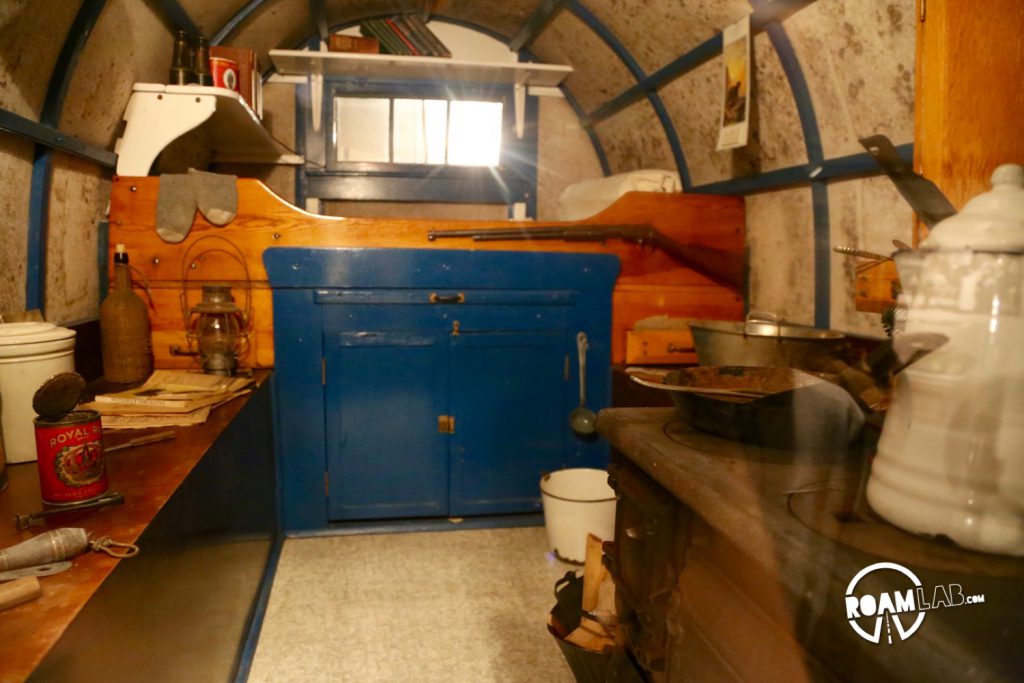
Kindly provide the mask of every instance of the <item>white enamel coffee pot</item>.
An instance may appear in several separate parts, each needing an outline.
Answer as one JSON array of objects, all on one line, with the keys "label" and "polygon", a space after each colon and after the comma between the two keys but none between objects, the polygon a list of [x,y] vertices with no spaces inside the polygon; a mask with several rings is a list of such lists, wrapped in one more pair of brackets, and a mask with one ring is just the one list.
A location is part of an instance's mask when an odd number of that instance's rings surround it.
[{"label": "white enamel coffee pot", "polygon": [[1024,557],[1024,265],[1024,167],[1004,164],[992,176],[993,189],[970,200],[961,212],[937,224],[916,252],[905,252],[896,258],[908,307],[905,331],[906,339],[945,336],[949,341],[899,373],[868,483],[866,496],[873,510],[892,523],[914,533],[946,537],[965,548]]}]

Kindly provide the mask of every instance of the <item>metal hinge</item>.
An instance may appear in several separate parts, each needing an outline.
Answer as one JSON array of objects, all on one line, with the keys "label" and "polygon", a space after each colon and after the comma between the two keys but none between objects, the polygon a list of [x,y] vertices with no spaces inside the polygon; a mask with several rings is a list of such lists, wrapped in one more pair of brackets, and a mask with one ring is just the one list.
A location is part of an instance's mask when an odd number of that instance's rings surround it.
[{"label": "metal hinge", "polygon": [[923,23],[926,19],[927,0],[919,0],[919,21]]},{"label": "metal hinge", "polygon": [[329,474],[326,470],[324,473],[324,486],[325,498],[329,498]]},{"label": "metal hinge", "polygon": [[455,434],[455,420],[454,416],[444,415],[439,415],[437,419],[438,427],[438,433],[445,434]]},{"label": "metal hinge", "polygon": [[322,385],[326,387],[326,358],[322,356],[321,371],[321,375]]}]

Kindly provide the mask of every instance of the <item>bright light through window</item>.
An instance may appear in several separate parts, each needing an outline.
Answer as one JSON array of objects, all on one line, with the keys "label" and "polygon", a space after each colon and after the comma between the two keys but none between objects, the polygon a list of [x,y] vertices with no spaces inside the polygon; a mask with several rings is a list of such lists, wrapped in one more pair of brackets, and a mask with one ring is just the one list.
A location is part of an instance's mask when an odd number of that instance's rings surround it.
[{"label": "bright light through window", "polygon": [[444,100],[430,100],[396,99],[394,103],[394,124],[393,129],[394,163],[445,164],[446,128],[448,109],[448,102]]},{"label": "bright light through window", "polygon": [[500,161],[502,133],[502,103],[496,102],[395,98],[335,97],[336,160],[340,162],[380,162],[384,163],[474,166],[497,166]]},{"label": "bright light through window", "polygon": [[477,166],[495,166],[499,164],[502,132],[502,104],[497,102],[452,101],[449,122],[448,163],[452,165]]},{"label": "bright light through window", "polygon": [[389,152],[388,137],[390,125],[390,101],[386,98],[335,98],[335,109],[336,161],[356,161],[389,162]]}]

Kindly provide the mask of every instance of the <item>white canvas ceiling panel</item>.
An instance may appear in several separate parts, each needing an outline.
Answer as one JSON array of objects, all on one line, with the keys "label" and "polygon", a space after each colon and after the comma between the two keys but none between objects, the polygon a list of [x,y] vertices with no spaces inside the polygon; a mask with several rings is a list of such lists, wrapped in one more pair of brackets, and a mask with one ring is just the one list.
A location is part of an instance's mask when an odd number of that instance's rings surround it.
[{"label": "white canvas ceiling panel", "polygon": [[226,45],[248,48],[255,50],[261,71],[269,68],[272,64],[268,54],[269,50],[276,48],[294,48],[317,32],[311,13],[309,0],[271,0],[265,4],[224,41]]},{"label": "white canvas ceiling panel", "polygon": [[614,116],[598,124],[595,129],[601,141],[613,174],[643,169],[659,169],[677,171],[676,163],[662,126],[652,106],[645,100],[627,108]]},{"label": "white canvas ceiling panel", "polygon": [[205,37],[210,38],[214,35],[247,4],[247,0],[220,0],[213,2],[206,0],[177,0],[182,8]]},{"label": "white canvas ceiling panel", "polygon": [[130,0],[110,0],[106,5],[83,51],[69,87],[60,125],[61,130],[101,147],[111,149],[119,133],[123,113],[135,82],[166,83],[172,56],[172,36],[162,19],[148,4]]},{"label": "white canvas ceiling panel", "polygon": [[684,152],[692,184],[699,185],[732,177],[733,159],[734,153],[730,151],[718,152],[716,148],[722,104],[722,62],[720,57],[711,60],[693,71],[677,79],[659,91],[674,124]]},{"label": "white canvas ceiling panel", "polygon": [[0,132],[0,236],[0,312],[16,312],[24,309],[27,254],[27,231],[32,165],[34,147],[33,142]]},{"label": "white canvas ceiling panel", "polygon": [[508,39],[512,38],[527,21],[538,4],[538,0],[517,0],[506,2],[491,0],[487,2],[476,0],[451,0],[447,2],[435,3],[438,7],[437,12],[431,16],[435,18],[451,17],[488,30]]},{"label": "white canvas ceiling panel", "polygon": [[810,325],[814,323],[814,260],[813,215],[810,188],[798,188],[789,190],[745,196],[746,216],[746,238],[749,249],[751,310],[772,312],[787,321]]},{"label": "white canvas ceiling panel", "polygon": [[539,99],[539,122],[537,219],[542,220],[557,220],[557,200],[566,187],[579,181],[602,177],[602,169],[588,137],[580,126],[575,114],[563,98],[544,97]]},{"label": "white canvas ceiling panel", "polygon": [[579,19],[567,11],[562,11],[532,45],[532,51],[543,62],[554,64],[567,64],[573,66],[574,72],[563,82],[586,113],[591,111],[635,83],[631,74],[609,47]]},{"label": "white canvas ceiling panel", "polygon": [[895,144],[911,142],[913,138],[915,19],[914,0],[894,0],[888,3],[846,2],[842,0],[819,0],[786,20],[785,25],[807,80],[819,124],[825,158],[864,152],[857,138],[878,133],[887,135]]},{"label": "white canvas ceiling panel", "polygon": [[712,37],[725,26],[738,20],[751,12],[751,5],[745,0],[674,0],[656,3],[624,0],[588,0],[584,3],[620,40],[647,73],[653,72]]},{"label": "white canvas ceiling panel", "polygon": [[4,0],[0,5],[0,88],[0,107],[32,120],[38,121],[56,60],[81,3],[68,0]]},{"label": "white canvas ceiling panel", "polygon": [[47,261],[47,279],[45,312],[48,320],[63,323],[74,322],[97,317],[99,304],[98,271],[94,255],[98,253],[97,222],[103,219],[110,194],[109,174],[91,162],[59,152],[54,157],[54,163],[49,214]]},{"label": "white canvas ceiling panel", "polygon": [[[423,7],[423,2],[414,0],[325,0],[327,20],[329,27],[333,27],[351,24],[363,18],[411,13],[420,13]],[[280,47],[292,47],[282,45]]]},{"label": "white canvas ceiling panel", "polygon": [[757,132],[757,139],[749,145],[751,155],[762,172],[807,163],[806,147],[800,120],[790,86],[774,48],[767,34],[756,35],[753,42],[754,52],[755,76],[753,83],[755,105],[751,114],[752,126]]}]

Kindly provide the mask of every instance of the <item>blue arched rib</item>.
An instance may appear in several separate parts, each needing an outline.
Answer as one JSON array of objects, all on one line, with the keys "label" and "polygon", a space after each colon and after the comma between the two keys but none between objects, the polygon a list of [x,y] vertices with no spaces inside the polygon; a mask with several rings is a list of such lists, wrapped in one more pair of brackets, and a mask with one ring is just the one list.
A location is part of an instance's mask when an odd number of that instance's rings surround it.
[{"label": "blue arched rib", "polygon": [[[578,0],[567,0],[566,7],[581,20],[603,41],[624,64],[638,83],[648,77],[635,59],[613,32],[609,29]],[[659,95],[653,91],[648,91],[646,96],[659,119],[670,147],[683,187],[687,190],[692,186],[685,158],[677,133],[666,108]]]},{"label": "blue arched rib", "polygon": [[[47,235],[50,191],[53,161],[53,150],[37,144],[34,156],[30,190],[28,232],[27,236],[26,309],[43,309],[45,305]],[[40,124],[57,128],[70,82],[84,47],[105,5],[106,0],[85,0],[79,9],[53,69],[40,116]]]},{"label": "blue arched rib", "polygon": [[230,19],[216,33],[209,41],[211,45],[219,45],[223,43],[226,38],[265,4],[267,0],[251,0]]}]

